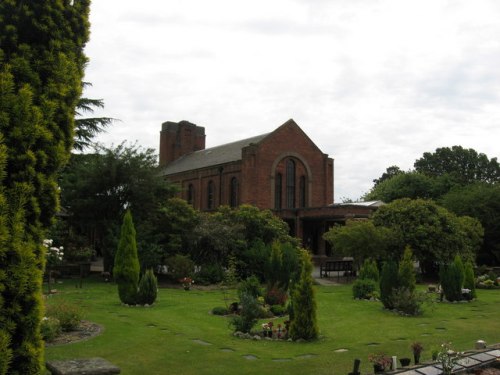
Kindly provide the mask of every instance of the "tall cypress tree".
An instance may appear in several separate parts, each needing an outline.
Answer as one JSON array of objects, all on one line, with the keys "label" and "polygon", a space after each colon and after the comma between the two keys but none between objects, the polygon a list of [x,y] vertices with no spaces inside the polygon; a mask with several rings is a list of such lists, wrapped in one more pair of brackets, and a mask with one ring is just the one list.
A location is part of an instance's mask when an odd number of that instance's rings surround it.
[{"label": "tall cypress tree", "polygon": [[115,279],[118,286],[119,297],[122,302],[129,305],[138,303],[138,287],[140,268],[138,257],[136,239],[136,233],[130,211],[127,211],[124,217],[121,232],[118,248],[115,258],[113,273]]},{"label": "tall cypress tree", "polygon": [[2,342],[12,356],[4,372],[11,374],[38,374],[43,372],[43,344],[39,331],[42,316],[41,287],[45,256],[42,240],[58,208],[57,174],[69,158],[73,140],[75,107],[81,94],[83,73],[86,60],[83,49],[88,37],[88,16],[90,0],[55,0],[35,1],[1,0],[0,5],[0,131],[7,153],[3,183],[5,200],[3,209],[9,219],[2,227],[8,240],[0,253],[0,316],[3,320]]}]

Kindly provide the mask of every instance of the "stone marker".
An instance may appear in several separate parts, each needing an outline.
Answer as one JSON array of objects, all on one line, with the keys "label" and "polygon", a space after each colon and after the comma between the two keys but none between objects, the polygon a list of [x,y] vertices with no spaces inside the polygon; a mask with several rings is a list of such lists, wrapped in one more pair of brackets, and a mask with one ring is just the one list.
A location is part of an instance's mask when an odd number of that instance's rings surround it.
[{"label": "stone marker", "polygon": [[486,349],[486,342],[483,340],[479,340],[477,341],[476,341],[475,345],[475,349]]},{"label": "stone marker", "polygon": [[47,369],[54,375],[97,375],[120,374],[121,370],[119,368],[103,358],[95,357],[96,358],[74,359],[69,360],[47,361],[46,364]]}]

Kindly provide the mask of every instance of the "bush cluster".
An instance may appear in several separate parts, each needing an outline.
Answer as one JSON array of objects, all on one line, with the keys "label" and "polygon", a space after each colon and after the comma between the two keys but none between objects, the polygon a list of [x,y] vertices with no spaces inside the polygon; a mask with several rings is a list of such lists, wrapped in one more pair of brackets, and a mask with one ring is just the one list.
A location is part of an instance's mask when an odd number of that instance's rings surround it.
[{"label": "bush cluster", "polygon": [[357,299],[369,299],[378,297],[377,288],[377,284],[375,280],[369,279],[357,279],[353,284],[352,289],[353,297]]},{"label": "bush cluster", "polygon": [[62,328],[61,330],[61,325],[58,319],[54,317],[44,317],[42,320],[40,328],[41,333],[42,337],[46,342],[50,342],[54,340],[57,336],[61,334]]},{"label": "bush cluster", "polygon": [[235,331],[237,331],[245,333],[249,333],[253,327],[256,323],[261,314],[261,307],[256,298],[249,294],[245,293],[240,296],[241,311],[239,315],[232,318],[231,323],[234,327]]},{"label": "bush cluster", "polygon": [[60,326],[63,331],[71,331],[77,329],[81,322],[84,316],[83,311],[81,307],[75,304],[68,302],[64,300],[58,300],[47,307],[46,312],[47,317],[54,318],[59,321]]}]

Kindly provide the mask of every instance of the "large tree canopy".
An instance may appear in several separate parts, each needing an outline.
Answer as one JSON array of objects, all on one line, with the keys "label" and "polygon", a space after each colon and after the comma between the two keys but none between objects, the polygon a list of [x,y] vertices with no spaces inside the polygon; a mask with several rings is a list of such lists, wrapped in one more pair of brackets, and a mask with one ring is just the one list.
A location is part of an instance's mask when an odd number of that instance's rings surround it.
[{"label": "large tree canopy", "polygon": [[475,182],[485,182],[489,183],[496,182],[500,182],[500,166],[496,158],[489,159],[485,154],[476,151],[472,149],[465,149],[460,146],[454,146],[450,148],[446,147],[436,149],[435,153],[425,152],[421,158],[415,161],[414,166],[416,171],[434,177],[441,176],[447,174],[461,184],[469,184]]},{"label": "large tree canopy", "polygon": [[[380,207],[373,216],[373,221],[375,225],[389,228],[397,234],[396,238],[400,241],[399,248],[404,249],[406,245],[411,246],[417,259],[424,263],[433,262],[449,262],[458,254],[470,259],[474,259],[478,247],[477,238],[482,238],[482,227],[476,219],[469,218],[465,220],[459,218],[454,214],[432,201],[419,199],[413,200],[405,198]],[[472,237],[470,230],[474,233]]]}]

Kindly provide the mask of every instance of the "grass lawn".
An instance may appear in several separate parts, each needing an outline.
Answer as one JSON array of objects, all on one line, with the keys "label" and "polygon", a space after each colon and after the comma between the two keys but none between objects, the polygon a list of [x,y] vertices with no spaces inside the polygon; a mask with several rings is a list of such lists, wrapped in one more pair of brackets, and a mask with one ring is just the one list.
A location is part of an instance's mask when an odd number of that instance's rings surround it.
[{"label": "grass lawn", "polygon": [[[276,342],[244,340],[233,337],[226,318],[208,314],[214,306],[224,306],[223,294],[220,290],[208,291],[173,289],[160,289],[158,302],[152,308],[131,308],[120,305],[115,285],[91,280],[85,282],[83,289],[76,289],[72,280],[58,286],[59,293],[48,298],[48,303],[61,298],[77,303],[86,310],[86,319],[104,325],[104,331],[100,336],[78,343],[48,347],[46,351],[46,359],[63,359],[99,356],[107,359],[121,368],[123,374],[292,374],[346,374],[351,371],[354,358],[361,358],[361,373],[374,372],[367,358],[369,354],[382,351],[399,357],[412,357],[409,346],[414,341],[421,341],[425,347],[421,361],[430,359],[432,347],[449,340],[457,350],[472,349],[477,339],[484,339],[488,344],[500,342],[500,290],[478,290],[478,301],[455,304],[439,303],[419,317],[401,317],[383,310],[379,302],[357,301],[352,299],[350,286],[317,286],[316,291],[321,339],[311,343]],[[335,352],[339,349],[348,349],[343,352]]]}]

